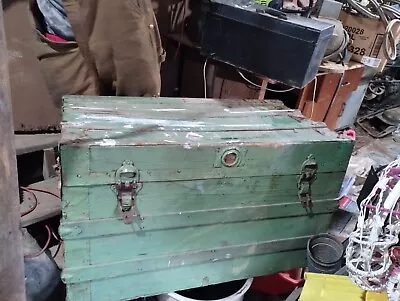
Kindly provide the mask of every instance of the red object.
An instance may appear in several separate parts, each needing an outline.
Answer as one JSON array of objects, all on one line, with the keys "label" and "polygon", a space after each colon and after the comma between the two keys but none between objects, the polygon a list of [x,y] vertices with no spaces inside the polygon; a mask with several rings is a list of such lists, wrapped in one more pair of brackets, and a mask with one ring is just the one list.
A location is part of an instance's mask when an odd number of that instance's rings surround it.
[{"label": "red object", "polygon": [[340,134],[344,136],[347,136],[354,140],[356,140],[356,132],[353,130],[346,130],[340,133]]},{"label": "red object", "polygon": [[65,42],[63,43],[67,42],[68,42],[68,41],[58,36],[48,33],[47,34],[46,32],[45,37],[48,39],[54,42],[61,42],[59,43]]},{"label": "red object", "polygon": [[399,262],[400,256],[400,248],[397,246],[393,247],[392,247],[389,252],[390,258],[391,259],[393,263],[397,264]]},{"label": "red object", "polygon": [[349,197],[345,196],[343,196],[339,201],[339,208],[344,208],[352,201]]},{"label": "red object", "polygon": [[296,269],[288,271],[277,273],[272,275],[257,277],[254,278],[251,288],[253,290],[271,295],[280,295],[292,292],[296,288],[304,283],[304,279],[301,278],[302,273],[302,269]]},{"label": "red object", "polygon": [[[394,215],[400,216],[398,215],[400,215],[400,211],[396,210],[393,210],[384,208],[380,208],[379,211],[393,214]],[[373,205],[366,205],[365,207],[369,209],[376,209],[377,207]]]}]

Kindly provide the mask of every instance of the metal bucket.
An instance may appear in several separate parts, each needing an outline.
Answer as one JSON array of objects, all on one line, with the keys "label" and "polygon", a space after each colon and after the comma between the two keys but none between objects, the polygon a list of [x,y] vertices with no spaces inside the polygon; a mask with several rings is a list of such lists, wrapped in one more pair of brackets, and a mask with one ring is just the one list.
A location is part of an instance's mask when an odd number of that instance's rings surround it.
[{"label": "metal bucket", "polygon": [[173,293],[163,294],[157,297],[158,301],[225,301],[243,301],[244,295],[248,290],[253,282],[253,278],[249,278],[251,279],[233,281],[220,284],[213,285],[190,289]]},{"label": "metal bucket", "polygon": [[344,251],[344,247],[334,236],[327,234],[320,234],[310,238],[307,245],[307,267],[309,272],[317,273],[334,274],[341,268]]}]

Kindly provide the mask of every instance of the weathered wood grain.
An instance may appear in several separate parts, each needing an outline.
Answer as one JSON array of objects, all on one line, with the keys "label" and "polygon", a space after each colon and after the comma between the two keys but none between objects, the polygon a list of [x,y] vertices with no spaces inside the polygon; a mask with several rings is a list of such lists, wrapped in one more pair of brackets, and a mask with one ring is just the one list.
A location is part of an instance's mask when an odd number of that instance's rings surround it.
[{"label": "weathered wood grain", "polygon": [[235,143],[242,143],[244,139],[248,144],[267,146],[274,146],[265,141],[276,140],[277,143],[286,144],[290,143],[303,142],[305,138],[292,136],[299,131],[309,138],[308,142],[326,141],[328,142],[338,138],[338,135],[332,132],[327,132],[325,127],[315,127],[311,129],[298,128],[294,127],[290,129],[278,128],[275,129],[271,128],[260,131],[241,131],[205,132],[201,130],[198,132],[191,131],[187,132],[187,129],[182,128],[179,131],[180,125],[176,124],[176,131],[172,130],[166,131],[161,133],[155,130],[159,126],[136,126],[128,125],[129,129],[124,127],[118,129],[103,126],[96,129],[92,127],[86,129],[82,126],[70,128],[67,135],[68,139],[65,143],[75,146],[114,146],[118,145],[123,146],[157,146],[164,145],[168,146],[181,145],[193,146],[204,144],[219,146],[227,145]]},{"label": "weathered wood grain", "polygon": [[142,256],[123,261],[115,262],[108,264],[94,264],[65,271],[63,275],[64,279],[68,279],[68,283],[77,283],[94,280],[100,280],[127,275],[132,275],[155,271],[164,269],[180,267],[183,262],[187,266],[209,262],[226,261],[232,258],[236,258],[266,254],[271,254],[277,252],[283,252],[297,249],[299,245],[303,245],[307,243],[309,236],[302,237],[247,244],[236,246],[218,247],[213,249],[190,252],[180,253],[180,254],[157,256],[149,258]]},{"label": "weathered wood grain", "polygon": [[[282,269],[287,270],[297,267],[302,267],[305,263],[305,254],[304,250],[294,250],[276,253],[259,255],[255,256],[256,260],[251,260],[249,256],[240,258],[211,261],[213,265],[213,269],[209,271],[209,262],[195,265],[187,264],[181,261],[180,266],[170,269],[162,269],[158,271],[156,279],[152,273],[139,273],[135,275],[128,275],[117,277],[112,273],[108,274],[109,277],[98,281],[74,283],[67,285],[68,292],[67,301],[81,301],[94,300],[98,301],[121,300],[129,300],[132,295],[147,296],[149,291],[154,291],[156,295],[161,293],[168,292],[172,282],[178,290],[207,285],[223,282],[226,276],[233,280],[248,278],[248,270],[254,271],[254,276],[256,276],[278,272]],[[118,271],[117,265],[111,271]],[[124,263],[121,263],[121,268],[125,267]],[[251,255],[252,249],[250,249],[249,255]],[[167,265],[169,261],[164,261]]]},{"label": "weathered wood grain", "polygon": [[[241,208],[247,210],[255,210],[264,208],[271,215],[274,206],[284,206],[289,208],[287,214],[296,210],[301,214],[305,213],[299,206],[296,183],[298,175],[284,176],[255,177],[246,179],[240,178],[231,178],[215,181],[210,179],[206,180],[155,182],[146,183],[141,190],[136,199],[136,206],[142,217],[159,217],[163,215],[181,214],[207,211],[214,211]],[[65,222],[72,222],[82,220],[89,220],[89,211],[91,220],[113,218],[117,216],[116,209],[117,204],[115,192],[108,186],[92,186],[89,191],[87,187],[64,187],[63,209]],[[321,174],[313,186],[313,201],[331,200],[337,197],[337,192],[340,188],[340,181],[343,177],[344,173]],[[155,202],[155,200],[162,200],[162,202]]]},{"label": "weathered wood grain", "polygon": [[[62,160],[69,163],[64,165],[62,172],[64,186],[80,186],[110,184],[115,183],[115,172],[121,165],[124,160],[130,160],[135,163],[140,172],[141,181],[148,182],[171,181],[178,181],[194,179],[226,178],[247,176],[254,177],[272,175],[299,174],[303,163],[310,154],[314,155],[319,165],[319,173],[343,172],[347,169],[348,159],[342,159],[350,157],[353,145],[350,141],[303,143],[294,143],[281,144],[273,141],[268,144],[251,147],[251,145],[247,147],[241,143],[239,149],[243,149],[243,162],[240,166],[233,168],[214,168],[214,164],[217,158],[219,147],[207,145],[198,147],[195,145],[191,146],[139,147],[132,148],[128,147],[102,147],[98,146],[87,149],[74,146],[65,146],[61,147]],[[325,159],[330,152],[335,155]],[[112,149],[113,156],[108,155]],[[268,152],[263,151],[268,147]],[[227,147],[236,144],[228,144]]]},{"label": "weathered wood grain", "polygon": [[[216,223],[209,225],[190,227],[180,227],[179,223],[154,230],[145,229],[125,231],[118,235],[112,228],[122,228],[115,221],[114,225],[110,223],[97,224],[96,227],[78,228],[76,232],[66,238],[65,253],[65,259],[71,267],[83,267],[89,262],[93,265],[129,260],[139,257],[150,259],[154,256],[183,254],[184,253],[218,248],[222,246],[228,246],[235,247],[243,245],[308,236],[324,231],[330,222],[330,214],[317,214],[313,217],[305,216],[289,217],[277,219],[251,220],[238,223]],[[85,231],[81,240],[79,231]],[[86,238],[91,231],[92,238]],[[203,219],[208,215],[204,212]],[[302,244],[299,248],[305,248]],[[97,233],[97,237],[93,237]],[[80,256],[76,256],[79,252]]]},{"label": "weathered wood grain", "polygon": [[[131,143],[135,142],[135,135],[139,140],[142,133],[163,132],[155,142],[162,142],[167,139],[168,135],[164,135],[164,132],[172,131],[183,132],[205,132],[216,131],[223,135],[225,131],[244,131],[251,134],[252,131],[265,131],[291,129],[312,129],[325,128],[324,124],[314,123],[304,118],[299,112],[291,110],[268,110],[277,106],[273,104],[262,104],[251,101],[245,101],[207,100],[203,102],[195,99],[185,99],[179,100],[166,98],[145,100],[137,98],[122,97],[118,99],[113,99],[108,97],[88,98],[84,101],[79,97],[66,97],[65,99],[63,119],[68,121],[68,131],[64,126],[62,143],[70,143],[76,140],[78,134],[80,139],[91,139],[93,134],[101,134],[102,138],[119,139],[127,135],[129,139],[133,139]],[[143,137],[144,142],[152,137]],[[96,130],[101,132],[89,133]],[[79,129],[84,132],[79,134]],[[203,136],[207,139],[207,133]],[[321,139],[325,136],[320,134]],[[87,104],[92,102],[92,106]],[[72,132],[75,128],[76,133]]]},{"label": "weathered wood grain", "polygon": [[28,135],[15,135],[16,154],[19,155],[43,150],[47,148],[53,148],[58,146],[59,141],[61,137],[59,134],[30,134]]},{"label": "weathered wood grain", "polygon": [[194,105],[219,107],[222,108],[238,108],[243,107],[247,109],[251,109],[251,107],[261,107],[267,110],[281,110],[285,111],[287,108],[283,106],[281,101],[275,100],[268,100],[268,102],[262,102],[252,99],[242,99],[234,100],[230,99],[196,98],[173,98],[163,97],[159,98],[135,97],[124,97],[104,96],[81,96],[76,95],[72,96],[65,96],[63,99],[65,108],[72,107],[87,108],[108,106],[106,107],[115,107],[122,106],[123,110],[143,105],[163,105],[167,108],[176,108],[187,105],[189,107]]},{"label": "weathered wood grain", "polygon": [[[111,300],[127,300],[133,295],[147,295],[147,292],[153,291],[157,294],[170,291],[171,284],[178,290],[194,287],[203,286],[223,282],[227,279],[234,280],[248,278],[252,275],[255,276],[274,273],[282,270],[288,270],[294,267],[302,267],[305,263],[305,254],[304,250],[294,250],[292,251],[282,252],[237,258],[224,261],[208,262],[197,265],[183,265],[177,268],[160,270],[154,278],[154,274],[148,273],[106,279],[99,281],[92,282],[91,287],[91,294],[92,300],[100,301]],[[210,264],[212,264],[212,268],[210,270]],[[248,271],[252,271],[250,276]]]},{"label": "weathered wood grain", "polygon": [[24,268],[23,262],[22,241],[20,229],[20,216],[18,190],[17,167],[16,163],[14,139],[9,81],[8,58],[4,29],[2,5],[0,3],[0,280],[0,300],[15,301],[25,301],[25,293]]},{"label": "weathered wood grain", "polygon": [[[111,218],[106,219],[104,218],[87,221],[73,222],[65,222],[61,228],[60,232],[64,239],[84,239],[123,234],[131,234],[132,232],[143,233],[150,231],[182,228],[187,227],[198,227],[208,225],[213,225],[217,219],[219,224],[244,222],[289,217],[304,216],[304,208],[300,207],[298,202],[280,204],[245,207],[247,206],[227,208],[214,210],[209,209],[185,212],[179,212],[171,214],[165,214],[153,215],[140,212],[140,217],[136,218],[133,224],[129,225],[121,223],[120,218],[116,210],[116,205],[112,206],[114,210],[110,211],[115,215]],[[338,207],[333,200],[325,200],[321,201],[314,201],[313,210],[313,214],[327,214],[332,212]]]}]

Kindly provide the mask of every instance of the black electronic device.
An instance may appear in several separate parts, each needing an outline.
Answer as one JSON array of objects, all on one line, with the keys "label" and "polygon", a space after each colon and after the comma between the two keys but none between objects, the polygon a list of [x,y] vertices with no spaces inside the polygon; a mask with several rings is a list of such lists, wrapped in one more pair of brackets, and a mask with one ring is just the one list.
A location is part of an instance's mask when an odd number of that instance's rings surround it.
[{"label": "black electronic device", "polygon": [[210,0],[205,16],[202,39],[202,52],[206,55],[215,59],[254,73],[266,78],[278,81],[287,85],[299,88],[303,87],[315,77],[334,29],[334,25],[292,14],[284,14],[264,9],[248,0]]}]

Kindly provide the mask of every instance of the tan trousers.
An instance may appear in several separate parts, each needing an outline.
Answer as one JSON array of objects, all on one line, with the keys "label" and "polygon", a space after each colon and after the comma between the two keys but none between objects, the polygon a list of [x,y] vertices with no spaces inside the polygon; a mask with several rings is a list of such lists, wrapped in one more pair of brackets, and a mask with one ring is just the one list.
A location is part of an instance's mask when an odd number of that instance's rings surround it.
[{"label": "tan trousers", "polygon": [[64,0],[64,6],[76,37],[76,42],[59,43],[48,40],[38,32],[37,55],[51,94],[55,102],[61,106],[61,96],[74,94],[85,95],[151,96],[159,96],[161,87],[160,66],[166,57],[162,47],[157,22],[149,0]]}]

